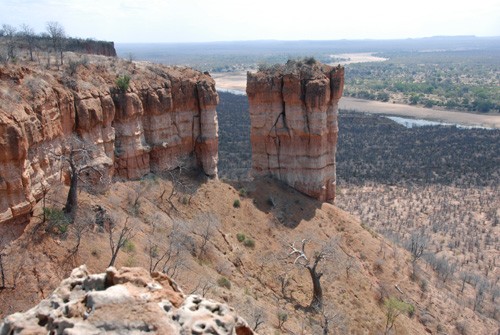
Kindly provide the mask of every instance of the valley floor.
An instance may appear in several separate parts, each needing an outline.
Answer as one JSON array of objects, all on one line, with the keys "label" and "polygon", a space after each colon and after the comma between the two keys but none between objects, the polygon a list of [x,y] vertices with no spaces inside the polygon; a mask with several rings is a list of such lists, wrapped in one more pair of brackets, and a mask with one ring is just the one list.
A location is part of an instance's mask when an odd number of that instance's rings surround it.
[{"label": "valley floor", "polygon": [[[396,115],[421,119],[451,123],[470,126],[479,126],[500,129],[500,115],[496,114],[480,114],[468,113],[459,111],[443,110],[412,106],[408,105],[360,99],[348,97],[342,97],[339,103],[340,108],[346,110],[351,110],[376,114],[391,115]],[[222,73],[211,73],[211,76],[215,79],[217,88],[220,89],[239,92],[245,92],[246,88],[246,72],[226,72]]]}]

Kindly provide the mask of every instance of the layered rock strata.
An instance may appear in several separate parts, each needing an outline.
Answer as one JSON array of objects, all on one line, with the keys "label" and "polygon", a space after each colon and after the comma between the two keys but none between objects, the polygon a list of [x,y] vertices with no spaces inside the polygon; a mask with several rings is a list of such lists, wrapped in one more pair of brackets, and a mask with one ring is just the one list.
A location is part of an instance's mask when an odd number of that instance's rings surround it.
[{"label": "layered rock strata", "polygon": [[284,182],[298,190],[321,201],[334,202],[336,181],[335,159],[338,129],[337,119],[338,111],[338,102],[342,94],[344,82],[344,67],[334,67],[314,62],[307,63],[290,61],[286,65],[276,66],[254,73],[247,73],[247,92],[250,114],[253,171],[255,175],[270,175]]},{"label": "layered rock strata", "polygon": [[[91,165],[98,174],[94,174],[88,184],[95,187],[103,177],[107,180],[113,176],[130,179],[139,178],[150,172],[158,172],[175,168],[179,166],[198,166],[210,177],[217,177],[218,145],[218,127],[216,109],[218,98],[213,80],[210,76],[191,69],[178,67],[170,68],[158,65],[127,62],[101,57],[94,61],[80,66],[71,74],[67,68],[60,71],[41,70],[33,67],[13,66],[0,66],[0,223],[10,220],[25,221],[36,203],[55,181],[63,180],[67,168],[64,161],[73,138],[93,149],[84,165]],[[124,74],[130,76],[131,80],[128,88],[117,89],[116,79]]]},{"label": "layered rock strata", "polygon": [[165,275],[157,272],[151,275],[143,268],[124,268],[117,270],[112,267],[102,274],[90,274],[84,265],[73,270],[70,277],[62,281],[59,287],[46,299],[33,308],[23,313],[16,313],[5,318],[0,327],[0,335],[15,334],[160,334],[164,335],[183,334],[207,334],[250,335],[255,334],[244,320],[230,306],[194,295],[184,295],[178,286]]}]

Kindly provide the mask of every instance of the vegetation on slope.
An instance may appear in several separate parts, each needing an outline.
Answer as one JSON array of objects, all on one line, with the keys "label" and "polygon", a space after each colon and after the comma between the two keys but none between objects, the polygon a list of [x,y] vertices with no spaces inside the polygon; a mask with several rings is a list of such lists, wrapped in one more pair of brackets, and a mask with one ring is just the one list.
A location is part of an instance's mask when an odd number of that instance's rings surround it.
[{"label": "vegetation on slope", "polygon": [[[497,205],[500,201],[499,187],[500,175],[500,130],[468,129],[446,126],[419,127],[408,129],[384,117],[341,111],[339,118],[339,142],[337,156],[338,191],[336,205],[358,216],[366,227],[382,234],[399,245],[411,249],[411,240],[418,237],[424,245],[422,259],[416,261],[415,278],[424,288],[432,278],[425,271],[434,272],[452,299],[490,318],[498,320],[500,313],[498,308],[499,284],[498,250],[500,231],[500,216]],[[246,113],[246,97],[222,93],[219,114],[221,133],[232,139],[231,146],[225,147],[223,142],[225,137],[221,137],[220,162],[220,177],[233,180],[244,179],[251,167],[251,160],[238,155],[249,135],[240,133],[246,128],[239,122],[238,134],[231,138],[233,120],[240,120]],[[236,174],[229,163],[237,158],[239,169],[246,174]],[[236,105],[239,109],[229,109]]]},{"label": "vegetation on slope", "polygon": [[[410,279],[411,267],[409,254],[388,242],[344,212],[328,204],[322,204],[274,181],[265,179],[245,184],[246,192],[240,192],[230,185],[216,181],[196,182],[191,176],[184,181],[194,183],[193,193],[178,192],[169,200],[164,197],[174,185],[168,177],[152,175],[139,181],[116,182],[106,195],[93,195],[81,191],[81,205],[74,223],[69,225],[67,231],[50,231],[40,220],[38,207],[32,222],[21,237],[2,251],[7,286],[0,291],[0,304],[3,314],[26,308],[49,294],[53,288],[75,265],[86,263],[91,271],[103,271],[114,258],[116,266],[141,266],[152,271],[162,271],[173,277],[187,293],[192,292],[228,302],[261,334],[322,333],[327,325],[331,333],[372,333],[423,334],[425,328],[450,332],[464,324],[485,334],[495,329],[494,323],[449,299],[447,294],[431,279],[425,287]],[[311,308],[313,286],[307,268],[307,260],[290,254],[294,247],[304,252],[308,259],[314,260],[315,255],[324,255],[315,270],[323,274],[320,280],[323,292],[322,309]],[[58,208],[62,192],[56,188],[48,196],[46,206]],[[240,200],[240,207],[233,207],[234,198]],[[300,248],[305,238],[305,249]]]}]

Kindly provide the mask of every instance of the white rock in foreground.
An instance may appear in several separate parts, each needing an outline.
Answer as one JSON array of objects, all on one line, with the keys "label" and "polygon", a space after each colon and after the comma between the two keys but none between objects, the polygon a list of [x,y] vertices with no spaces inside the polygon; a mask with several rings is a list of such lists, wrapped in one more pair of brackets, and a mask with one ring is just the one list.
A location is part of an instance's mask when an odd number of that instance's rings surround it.
[{"label": "white rock in foreground", "polygon": [[90,275],[85,264],[72,271],[71,276],[63,281],[48,299],[43,300],[35,307],[23,313],[16,313],[6,317],[0,325],[0,335],[17,334],[21,335],[62,334],[66,335],[83,334],[214,334],[249,335],[254,334],[245,321],[235,313],[234,309],[226,305],[194,295],[185,296],[173,281],[165,275],[160,273],[150,274],[142,268],[123,268],[118,270],[113,267],[108,268],[106,273]]}]

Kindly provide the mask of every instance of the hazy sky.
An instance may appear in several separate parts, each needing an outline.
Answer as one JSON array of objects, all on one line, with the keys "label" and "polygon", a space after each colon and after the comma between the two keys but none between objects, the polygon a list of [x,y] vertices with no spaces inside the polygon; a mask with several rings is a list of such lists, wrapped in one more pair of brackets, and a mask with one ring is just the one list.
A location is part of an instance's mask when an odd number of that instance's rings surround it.
[{"label": "hazy sky", "polygon": [[267,39],[295,40],[308,39],[365,39],[423,37],[442,35],[461,35],[500,36],[500,0],[421,0],[417,1],[391,0],[251,0],[244,1],[230,0],[0,0],[0,24],[6,23],[16,26],[26,22],[38,32],[44,31],[46,21],[58,21],[64,26],[68,35],[78,37],[89,37],[120,42],[190,42]]}]

